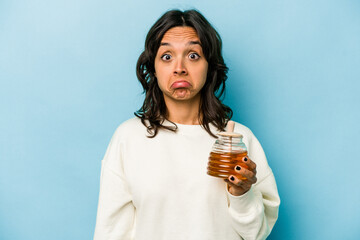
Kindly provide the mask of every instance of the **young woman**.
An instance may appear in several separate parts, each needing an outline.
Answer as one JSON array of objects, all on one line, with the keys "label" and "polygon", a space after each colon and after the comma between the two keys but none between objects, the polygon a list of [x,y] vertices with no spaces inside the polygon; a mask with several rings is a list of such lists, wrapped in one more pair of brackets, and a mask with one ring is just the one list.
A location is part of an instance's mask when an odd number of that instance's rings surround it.
[{"label": "young woman", "polygon": [[[266,239],[278,218],[278,209],[280,202],[274,177],[261,146],[256,138],[248,128],[238,123],[235,124],[235,132],[241,133],[249,154],[241,160],[249,169],[236,166],[237,175],[232,175],[224,181],[206,174],[208,158],[217,133],[224,130],[232,115],[232,110],[219,100],[225,89],[227,68],[221,54],[221,39],[217,32],[201,14],[195,10],[183,11],[173,10],[165,13],[150,29],[145,42],[145,49],[139,58],[137,66],[137,76],[144,89],[145,99],[142,108],[136,113],[136,117],[125,122],[118,127],[110,143],[102,163],[99,203],[94,240],[122,239],[153,240],[165,239],[169,240],[184,239],[205,240]],[[240,180],[240,176],[245,176],[247,180]]]}]

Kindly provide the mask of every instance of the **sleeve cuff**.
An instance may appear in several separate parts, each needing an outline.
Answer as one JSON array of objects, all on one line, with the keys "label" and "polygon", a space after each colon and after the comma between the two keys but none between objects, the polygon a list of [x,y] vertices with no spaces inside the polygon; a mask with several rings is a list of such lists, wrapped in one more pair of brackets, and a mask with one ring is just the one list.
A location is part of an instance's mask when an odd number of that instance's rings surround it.
[{"label": "sleeve cuff", "polygon": [[229,202],[229,208],[233,210],[239,214],[246,214],[252,212],[253,209],[258,205],[256,197],[256,195],[254,191],[252,186],[249,191],[239,196],[235,196],[230,193],[226,189]]}]

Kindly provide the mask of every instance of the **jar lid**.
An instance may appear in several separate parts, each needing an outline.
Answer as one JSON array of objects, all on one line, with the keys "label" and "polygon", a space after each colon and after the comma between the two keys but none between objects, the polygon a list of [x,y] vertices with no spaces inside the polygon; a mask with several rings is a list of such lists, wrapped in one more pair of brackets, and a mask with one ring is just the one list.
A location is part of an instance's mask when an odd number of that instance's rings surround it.
[{"label": "jar lid", "polygon": [[217,134],[221,136],[234,137],[238,137],[242,138],[243,136],[242,134],[231,132],[221,132]]}]

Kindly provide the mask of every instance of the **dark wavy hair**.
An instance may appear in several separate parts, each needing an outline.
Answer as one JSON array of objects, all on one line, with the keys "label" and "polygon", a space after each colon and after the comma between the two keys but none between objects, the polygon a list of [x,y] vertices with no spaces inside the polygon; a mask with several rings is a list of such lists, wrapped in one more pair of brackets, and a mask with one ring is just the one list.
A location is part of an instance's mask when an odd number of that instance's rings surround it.
[{"label": "dark wavy hair", "polygon": [[155,72],[154,62],[162,39],[164,35],[169,29],[180,26],[185,26],[194,28],[197,33],[201,43],[203,52],[208,64],[208,69],[206,82],[200,92],[201,96],[199,114],[199,121],[202,126],[211,136],[216,137],[211,131],[209,125],[212,124],[220,131],[224,130],[228,120],[230,120],[233,114],[232,109],[223,104],[221,100],[225,92],[225,82],[227,78],[228,69],[224,62],[221,51],[222,43],[220,36],[202,14],[195,10],[179,11],[181,10],[170,10],[161,16],[151,28],[148,33],[145,42],[145,49],[141,54],[137,62],[136,71],[138,79],[142,85],[145,95],[145,99],[141,108],[133,114],[141,119],[151,137],[155,137],[161,127],[162,128],[176,132],[177,126],[174,122],[174,127],[161,125],[166,118],[166,105],[164,99],[163,94],[158,85],[157,80],[154,74]]}]

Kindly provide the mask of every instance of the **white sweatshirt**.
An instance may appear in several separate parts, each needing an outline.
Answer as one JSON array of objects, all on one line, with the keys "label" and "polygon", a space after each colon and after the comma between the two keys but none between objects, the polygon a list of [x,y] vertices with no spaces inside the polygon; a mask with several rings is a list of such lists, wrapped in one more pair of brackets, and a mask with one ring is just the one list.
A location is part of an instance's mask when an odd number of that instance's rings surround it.
[{"label": "white sweatshirt", "polygon": [[[248,128],[238,123],[235,124],[235,131],[244,135],[243,141],[247,145],[249,158],[257,164],[257,182],[248,192],[241,196],[233,196],[228,192],[224,180],[207,175],[207,166],[209,154],[215,141],[200,125],[187,125],[177,124],[178,128],[176,133],[161,129],[155,138],[148,138],[146,129],[138,118],[133,118],[120,125],[112,138],[102,162],[99,199],[94,240],[126,240],[130,239],[143,240],[217,240],[264,239],[268,236],[278,217],[278,209],[280,202],[274,177],[261,146],[256,138]],[[212,133],[218,133],[215,127],[211,126]]]}]

